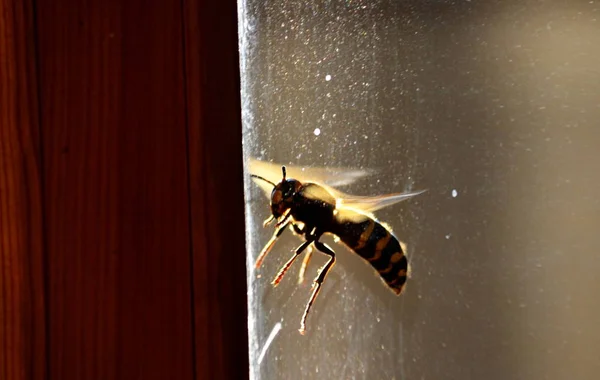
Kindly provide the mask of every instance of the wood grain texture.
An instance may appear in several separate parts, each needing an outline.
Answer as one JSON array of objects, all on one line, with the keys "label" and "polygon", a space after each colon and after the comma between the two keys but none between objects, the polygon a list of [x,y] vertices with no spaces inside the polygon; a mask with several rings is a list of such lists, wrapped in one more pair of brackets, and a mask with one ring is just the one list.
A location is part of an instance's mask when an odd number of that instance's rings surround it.
[{"label": "wood grain texture", "polygon": [[243,185],[236,12],[236,2],[134,0],[126,2],[92,0],[23,2],[0,0],[0,319],[0,379],[243,379],[248,377]]},{"label": "wood grain texture", "polygon": [[44,379],[46,366],[45,353],[45,332],[44,321],[42,200],[40,161],[37,87],[35,71],[35,57],[32,3],[7,0],[0,0],[0,380]]},{"label": "wood grain texture", "polygon": [[241,121],[236,0],[218,1],[184,0],[186,43],[187,99],[189,124],[190,169],[193,251],[196,362],[197,379],[246,379],[249,375],[247,330],[246,281]]},{"label": "wood grain texture", "polygon": [[37,3],[42,107],[48,271],[49,379],[192,379],[194,370],[191,297],[189,207],[185,105],[182,19],[181,4],[177,2],[132,0],[127,2],[90,0],[76,2],[41,0]]},{"label": "wood grain texture", "polygon": [[44,379],[46,367],[44,317],[42,203],[39,139],[38,108],[36,89],[33,13],[29,2],[0,0],[0,7],[0,379],[12,380],[23,379]]}]

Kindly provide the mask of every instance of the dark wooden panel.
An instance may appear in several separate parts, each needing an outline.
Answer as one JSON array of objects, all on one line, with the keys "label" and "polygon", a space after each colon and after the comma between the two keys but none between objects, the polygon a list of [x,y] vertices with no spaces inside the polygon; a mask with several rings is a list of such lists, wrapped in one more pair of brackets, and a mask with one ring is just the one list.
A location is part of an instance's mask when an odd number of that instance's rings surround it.
[{"label": "dark wooden panel", "polygon": [[191,298],[189,221],[183,64],[183,45],[181,3],[165,1],[72,1],[40,0],[37,5],[38,19],[42,108],[48,269],[49,349],[51,379],[189,379],[193,377],[193,346]]},{"label": "dark wooden panel", "polygon": [[185,0],[186,62],[190,148],[191,192],[195,304],[196,367],[198,379],[244,379],[248,377],[245,247],[244,238],[244,214],[239,73],[236,0],[217,1]]},{"label": "dark wooden panel", "polygon": [[0,380],[43,379],[46,374],[43,277],[43,247],[40,156],[38,132],[38,103],[36,87],[34,37],[31,4],[27,1],[0,0]]}]

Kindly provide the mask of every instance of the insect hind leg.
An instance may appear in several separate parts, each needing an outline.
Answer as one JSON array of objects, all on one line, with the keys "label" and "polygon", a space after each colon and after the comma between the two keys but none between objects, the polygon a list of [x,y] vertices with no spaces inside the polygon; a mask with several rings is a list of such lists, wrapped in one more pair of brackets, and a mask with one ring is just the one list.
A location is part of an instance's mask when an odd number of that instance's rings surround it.
[{"label": "insect hind leg", "polygon": [[316,299],[320,291],[322,285],[328,273],[335,264],[335,252],[325,244],[318,241],[315,241],[314,243],[317,249],[331,257],[325,265],[319,272],[317,277],[314,282],[314,289],[312,294],[307,304],[303,315],[301,321],[301,325],[299,331],[304,336],[306,329],[306,320],[309,313],[312,305]]}]

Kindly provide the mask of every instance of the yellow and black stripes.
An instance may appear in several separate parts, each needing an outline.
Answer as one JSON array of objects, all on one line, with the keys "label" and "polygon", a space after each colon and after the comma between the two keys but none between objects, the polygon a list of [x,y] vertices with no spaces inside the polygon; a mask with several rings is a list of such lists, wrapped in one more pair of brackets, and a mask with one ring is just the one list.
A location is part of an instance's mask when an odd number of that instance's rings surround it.
[{"label": "yellow and black stripes", "polygon": [[407,278],[408,263],[407,259],[399,242],[395,236],[381,224],[375,220],[369,218],[359,223],[349,222],[342,223],[337,226],[335,233],[344,243],[374,267],[378,272],[381,277],[394,293],[399,295],[402,291]]},{"label": "yellow and black stripes", "polygon": [[275,233],[258,256],[255,267],[259,268],[262,262],[284,230],[291,224],[297,234],[306,240],[279,271],[272,284],[276,286],[281,281],[284,275],[303,251],[309,249],[300,272],[301,280],[311,255],[310,246],[314,246],[319,251],[329,256],[329,261],[322,267],[313,284],[313,292],[307,304],[301,320],[300,333],[304,333],[307,319],[312,305],[316,299],[328,273],[335,263],[335,252],[319,240],[326,232],[335,235],[376,270],[380,277],[395,294],[401,294],[407,280],[408,262],[401,244],[386,225],[377,221],[367,210],[373,211],[417,194],[391,194],[386,196],[372,197],[345,198],[342,193],[313,182],[301,182],[287,177],[286,168],[282,165],[282,180],[277,183],[253,173],[252,177],[260,181],[262,189],[270,193],[270,206],[272,215],[264,222],[264,226],[276,220]]}]

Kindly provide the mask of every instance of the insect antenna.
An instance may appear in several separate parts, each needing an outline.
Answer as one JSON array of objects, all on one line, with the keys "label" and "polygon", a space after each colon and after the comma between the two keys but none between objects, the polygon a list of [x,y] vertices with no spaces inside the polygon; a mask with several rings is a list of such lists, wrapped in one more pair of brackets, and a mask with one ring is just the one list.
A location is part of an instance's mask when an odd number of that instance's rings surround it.
[{"label": "insect antenna", "polygon": [[283,180],[281,181],[285,181],[286,179],[286,167],[284,166],[282,166]]},{"label": "insect antenna", "polygon": [[260,176],[253,174],[251,174],[251,177],[253,177],[266,182],[270,184],[274,187],[276,187],[276,184]]}]

